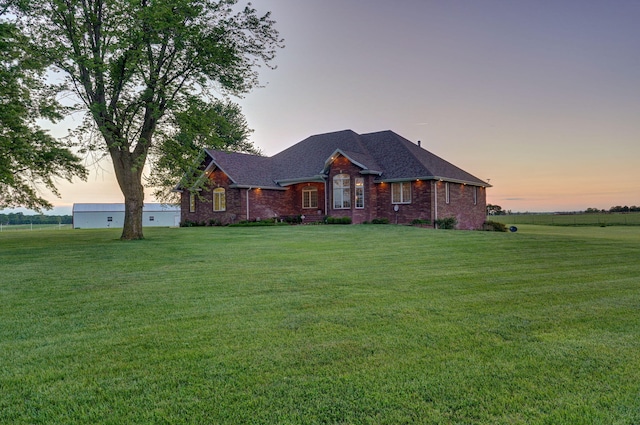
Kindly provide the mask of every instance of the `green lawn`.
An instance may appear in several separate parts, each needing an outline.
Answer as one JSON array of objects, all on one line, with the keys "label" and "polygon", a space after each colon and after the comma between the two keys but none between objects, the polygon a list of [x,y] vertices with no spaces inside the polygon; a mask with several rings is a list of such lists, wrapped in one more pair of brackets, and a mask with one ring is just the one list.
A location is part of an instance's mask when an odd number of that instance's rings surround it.
[{"label": "green lawn", "polygon": [[639,424],[640,416],[640,227],[556,227],[519,225],[518,233],[452,231],[385,225],[148,229],[142,242],[120,242],[118,229],[0,233],[0,423],[12,424],[403,424]]},{"label": "green lawn", "polygon": [[495,221],[510,225],[527,224],[544,225],[569,226],[640,226],[640,213],[636,212],[628,213],[586,213],[564,214],[513,214],[487,217],[488,220]]}]

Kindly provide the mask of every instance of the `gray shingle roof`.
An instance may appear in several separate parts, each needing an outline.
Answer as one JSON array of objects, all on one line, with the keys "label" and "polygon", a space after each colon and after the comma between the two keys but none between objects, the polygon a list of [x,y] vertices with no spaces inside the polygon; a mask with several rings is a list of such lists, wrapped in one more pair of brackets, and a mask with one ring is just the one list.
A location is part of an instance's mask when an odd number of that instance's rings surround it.
[{"label": "gray shingle roof", "polygon": [[274,182],[272,167],[273,163],[272,158],[240,153],[226,152],[208,149],[206,152],[211,158],[214,164],[222,170],[232,181],[235,185],[242,186],[250,186],[267,188],[271,187],[275,188],[279,186]]},{"label": "gray shingle roof", "polygon": [[213,161],[236,185],[269,188],[281,187],[291,182],[320,180],[327,163],[336,152],[344,155],[368,172],[379,174],[376,181],[395,181],[421,179],[440,179],[489,187],[487,183],[391,131],[384,131],[360,135],[350,130],[335,132],[312,136],[271,157],[261,157],[253,155],[210,150],[206,151]]}]

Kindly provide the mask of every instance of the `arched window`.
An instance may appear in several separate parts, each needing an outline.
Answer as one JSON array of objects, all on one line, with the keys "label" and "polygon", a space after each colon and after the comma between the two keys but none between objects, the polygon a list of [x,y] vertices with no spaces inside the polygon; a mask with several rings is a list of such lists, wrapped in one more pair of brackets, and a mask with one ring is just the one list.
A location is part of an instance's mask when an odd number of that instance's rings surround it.
[{"label": "arched window", "polygon": [[303,208],[307,209],[318,208],[318,191],[316,187],[311,186],[307,186],[302,189],[302,204]]},{"label": "arched window", "polygon": [[350,178],[348,174],[339,174],[333,177],[333,193],[334,209],[351,209],[350,188]]},{"label": "arched window", "polygon": [[223,188],[215,188],[213,191],[213,211],[225,211],[226,209],[226,196],[225,189]]}]

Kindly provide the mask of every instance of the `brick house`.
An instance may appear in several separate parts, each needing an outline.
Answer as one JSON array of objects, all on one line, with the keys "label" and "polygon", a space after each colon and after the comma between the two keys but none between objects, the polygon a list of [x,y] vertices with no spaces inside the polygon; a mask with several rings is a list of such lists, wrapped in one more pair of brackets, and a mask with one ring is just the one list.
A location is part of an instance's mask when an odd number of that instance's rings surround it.
[{"label": "brick house", "polygon": [[476,229],[481,227],[485,219],[486,189],[490,185],[424,149],[391,131],[385,131],[360,135],[350,130],[312,136],[271,157],[207,150],[200,169],[208,182],[205,188],[197,193],[180,186],[176,187],[181,193],[181,221],[229,223],[290,216],[303,216],[304,222],[319,220],[326,216],[351,218],[353,223],[360,223],[378,218],[387,218],[391,223],[406,224],[415,219],[429,220],[433,224],[437,218],[456,217],[458,229]]}]

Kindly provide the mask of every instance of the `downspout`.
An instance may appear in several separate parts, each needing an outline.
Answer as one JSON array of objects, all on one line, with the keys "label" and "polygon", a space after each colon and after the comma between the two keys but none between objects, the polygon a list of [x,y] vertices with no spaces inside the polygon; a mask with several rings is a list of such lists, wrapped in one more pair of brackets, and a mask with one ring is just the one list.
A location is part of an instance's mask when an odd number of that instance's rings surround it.
[{"label": "downspout", "polygon": [[327,216],[328,214],[328,194],[327,189],[328,183],[328,177],[325,177],[324,180],[324,215]]},{"label": "downspout", "polygon": [[249,221],[250,221],[250,215],[249,217],[250,212],[249,201],[249,192],[252,188],[253,187],[249,187],[246,191],[246,220]]},{"label": "downspout", "polygon": [[438,182],[436,181],[432,181],[434,185],[434,227],[438,228],[436,223],[438,219],[438,195],[437,186]]}]

